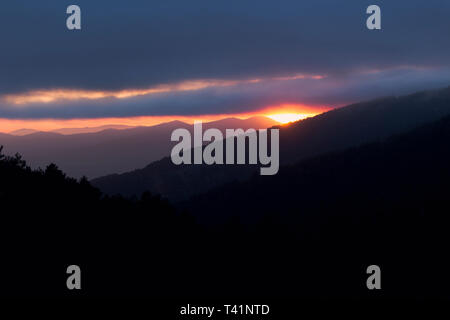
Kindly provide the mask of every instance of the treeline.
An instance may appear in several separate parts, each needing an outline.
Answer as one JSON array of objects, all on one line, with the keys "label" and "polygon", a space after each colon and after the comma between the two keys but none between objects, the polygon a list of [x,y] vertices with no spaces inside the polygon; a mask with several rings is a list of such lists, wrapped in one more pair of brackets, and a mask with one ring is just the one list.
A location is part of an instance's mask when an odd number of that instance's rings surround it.
[{"label": "treeline", "polygon": [[[72,264],[79,265],[84,273],[82,295],[104,295],[165,294],[166,285],[173,281],[164,274],[181,267],[183,255],[188,244],[194,242],[201,233],[188,215],[179,213],[164,199],[146,192],[139,198],[127,199],[120,196],[104,196],[84,178],[78,180],[68,177],[52,163],[44,170],[32,170],[20,156],[5,156],[0,151],[0,219],[2,250],[2,262],[0,267],[3,277],[0,295],[74,295],[66,289],[66,268]],[[173,263],[180,258],[179,266]]]}]

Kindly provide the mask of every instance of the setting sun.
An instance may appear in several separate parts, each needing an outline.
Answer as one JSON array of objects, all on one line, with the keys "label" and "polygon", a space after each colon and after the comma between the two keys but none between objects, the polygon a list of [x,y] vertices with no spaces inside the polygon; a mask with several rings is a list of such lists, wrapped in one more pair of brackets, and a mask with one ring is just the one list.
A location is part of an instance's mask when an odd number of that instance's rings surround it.
[{"label": "setting sun", "polygon": [[283,124],[300,120],[304,119],[308,117],[313,116],[312,114],[307,114],[287,113],[283,113],[281,114],[275,114],[267,115],[267,117],[268,117]]}]

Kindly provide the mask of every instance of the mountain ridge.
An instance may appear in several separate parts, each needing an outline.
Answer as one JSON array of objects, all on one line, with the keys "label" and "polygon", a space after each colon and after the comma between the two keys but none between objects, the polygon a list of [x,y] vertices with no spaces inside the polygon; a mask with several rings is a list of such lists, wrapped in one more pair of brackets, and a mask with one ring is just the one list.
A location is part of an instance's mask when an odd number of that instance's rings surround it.
[{"label": "mountain ridge", "polygon": [[[332,110],[308,119],[301,120],[280,127],[280,164],[284,165],[324,153],[359,145],[385,138],[391,135],[398,134],[443,117],[450,114],[450,87],[440,89],[423,91],[408,95],[397,97],[385,97],[363,102],[351,104],[345,107]],[[118,175],[110,175],[91,180],[93,184],[108,194],[121,194],[127,196],[138,195],[147,190],[153,193],[158,193],[174,201],[185,200],[193,195],[203,193],[212,188],[234,180],[241,181],[250,177],[256,170],[258,166],[245,166],[197,165],[193,166],[185,165],[178,166],[171,164],[170,157],[162,158],[164,165],[160,162],[147,164],[140,169]]]}]

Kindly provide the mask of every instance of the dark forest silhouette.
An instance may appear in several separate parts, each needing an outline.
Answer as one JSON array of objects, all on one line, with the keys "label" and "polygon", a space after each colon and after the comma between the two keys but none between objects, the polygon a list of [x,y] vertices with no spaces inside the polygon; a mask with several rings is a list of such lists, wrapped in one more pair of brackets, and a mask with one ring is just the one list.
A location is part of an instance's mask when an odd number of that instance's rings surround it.
[{"label": "dark forest silhouette", "polygon": [[[257,176],[247,182],[228,185],[188,202],[183,209],[176,209],[159,197],[144,193],[140,199],[103,196],[84,179],[77,181],[67,177],[53,164],[42,170],[31,170],[20,157],[1,157],[0,166],[2,215],[2,241],[5,245],[2,274],[7,275],[2,285],[2,294],[74,295],[65,289],[65,266],[79,263],[84,273],[82,295],[141,295],[163,297],[259,297],[333,297],[377,295],[365,289],[365,268],[371,264],[379,264],[383,271],[383,296],[447,296],[449,282],[447,257],[449,216],[448,198],[450,171],[450,117],[383,142],[317,157],[283,169],[279,175],[270,178]],[[222,221],[214,226],[208,225],[205,215]]]}]

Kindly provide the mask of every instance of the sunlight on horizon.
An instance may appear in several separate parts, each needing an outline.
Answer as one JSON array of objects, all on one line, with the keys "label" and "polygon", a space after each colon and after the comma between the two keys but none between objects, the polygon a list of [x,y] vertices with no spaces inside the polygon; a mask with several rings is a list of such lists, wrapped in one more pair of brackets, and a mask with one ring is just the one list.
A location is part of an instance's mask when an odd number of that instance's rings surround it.
[{"label": "sunlight on horizon", "polygon": [[268,115],[266,116],[274,120],[283,124],[300,120],[302,120],[309,117],[314,116],[314,114],[306,114],[288,113],[282,113],[278,114],[274,114]]}]

